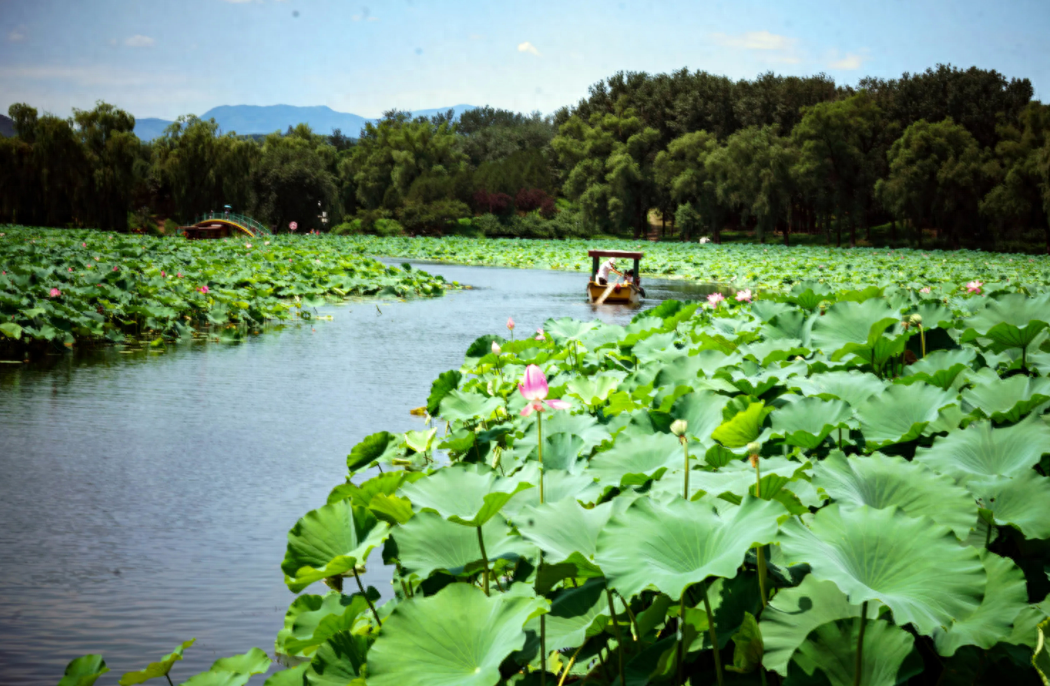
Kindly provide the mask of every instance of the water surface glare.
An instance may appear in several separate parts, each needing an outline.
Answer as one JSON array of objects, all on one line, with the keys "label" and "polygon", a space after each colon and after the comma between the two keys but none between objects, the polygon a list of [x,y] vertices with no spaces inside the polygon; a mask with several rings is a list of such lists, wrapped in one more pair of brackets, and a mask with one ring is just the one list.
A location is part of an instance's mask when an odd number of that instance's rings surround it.
[{"label": "water surface glare", "polygon": [[[626,324],[637,310],[615,307],[593,308],[584,301],[584,274],[428,264],[420,268],[477,287],[437,299],[382,303],[362,302],[325,308],[335,319],[265,333],[239,345],[197,344],[172,347],[162,354],[123,354],[117,348],[50,357],[38,364],[0,364],[0,679],[0,684],[54,684],[72,657],[101,652],[111,670],[98,684],[114,684],[122,673],[143,668],[191,636],[198,639],[172,671],[175,684],[209,667],[215,659],[257,646],[270,653],[293,594],[286,589],[280,568],[288,529],[308,510],[324,505],[328,492],[346,477],[346,453],[368,433],[422,428],[408,410],[425,403],[432,380],[441,372],[459,367],[469,343],[488,332],[506,335],[507,316],[515,318],[518,337],[532,335],[546,318],[567,316]],[[710,292],[681,282],[645,280],[649,307],[664,299]],[[365,580],[388,596],[389,582],[377,550]],[[318,584],[307,592],[325,592]]]}]

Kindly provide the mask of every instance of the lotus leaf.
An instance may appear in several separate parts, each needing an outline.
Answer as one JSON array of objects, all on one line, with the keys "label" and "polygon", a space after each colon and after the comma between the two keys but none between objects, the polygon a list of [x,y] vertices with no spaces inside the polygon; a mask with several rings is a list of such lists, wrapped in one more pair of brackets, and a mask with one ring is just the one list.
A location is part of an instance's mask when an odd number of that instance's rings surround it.
[{"label": "lotus leaf", "polygon": [[723,420],[723,410],[729,399],[724,396],[708,391],[696,391],[680,396],[674,403],[670,413],[673,418],[687,421],[687,434],[696,438],[703,444],[710,444],[712,434],[721,424]]},{"label": "lotus leaf", "polygon": [[110,671],[101,655],[95,654],[89,654],[71,660],[66,667],[62,679],[58,682],[58,686],[92,686],[104,674]]},{"label": "lotus leaf", "polygon": [[1004,422],[1015,423],[1037,407],[1050,401],[1050,378],[1029,378],[1025,376],[1014,376],[1007,379],[996,379],[983,382],[963,391],[962,396],[964,407],[974,408],[981,416],[989,418],[996,422]]},{"label": "lotus leaf", "polygon": [[873,374],[853,370],[815,374],[807,379],[795,378],[791,380],[790,385],[799,389],[805,394],[830,399],[841,399],[855,409],[861,405],[871,397],[882,393],[888,385]]},{"label": "lotus leaf", "polygon": [[[334,591],[321,596],[315,595],[301,595],[293,602],[285,616],[284,627],[277,635],[275,647],[277,653],[291,656],[308,655],[312,654],[318,646],[339,632],[351,630],[357,621],[369,608],[365,596],[359,593],[347,595]],[[380,599],[375,589],[369,589],[371,599],[374,603]]]},{"label": "lotus leaf", "polygon": [[354,634],[348,631],[343,631],[332,636],[319,647],[305,671],[303,684],[307,686],[364,686],[365,682],[362,674],[368,650],[368,639],[364,636]]},{"label": "lotus leaf", "polygon": [[620,486],[628,476],[640,480],[647,478],[656,478],[665,471],[683,467],[683,450],[676,437],[669,434],[657,434],[644,437],[628,436],[620,437],[609,451],[599,454],[592,459],[585,473],[598,481],[601,485]]},{"label": "lotus leaf", "polygon": [[[857,682],[868,686],[895,686],[906,682],[923,670],[923,663],[914,646],[914,636],[888,622],[875,619],[860,620],[851,618],[835,620],[821,625],[811,631],[793,657],[787,682],[794,684],[797,678],[794,674],[796,668],[811,676],[820,671],[830,686],[854,686]],[[856,676],[856,653],[862,620],[867,622],[863,636],[861,672],[859,681]]]},{"label": "lotus leaf", "polygon": [[855,409],[865,441],[865,449],[869,452],[892,444],[909,442],[918,438],[929,424],[937,420],[939,411],[955,402],[955,395],[921,382],[909,385],[892,385],[883,393],[871,397]]},{"label": "lotus leaf", "polygon": [[602,575],[594,562],[599,535],[613,514],[613,503],[606,503],[590,509],[585,508],[573,499],[564,499],[559,501],[526,508],[514,521],[522,536],[539,547],[551,563],[571,562],[577,565],[580,577]]},{"label": "lotus leaf", "polygon": [[901,321],[899,312],[885,301],[877,299],[870,299],[863,302],[838,302],[828,308],[824,316],[817,319],[812,326],[811,345],[822,350],[827,354],[834,356],[851,344],[863,345],[873,345],[875,339],[882,335],[885,329]]},{"label": "lotus leaf", "polygon": [[966,485],[977,500],[981,508],[991,511],[996,524],[1015,526],[1027,537],[1035,539],[1050,539],[1050,509],[1044,505],[1050,501],[1050,478],[1041,476],[1032,471],[1027,471],[1010,478],[1002,477],[986,480],[969,480]]},{"label": "lotus leaf", "polygon": [[389,524],[379,521],[368,509],[344,499],[311,511],[301,518],[289,532],[287,550],[282,566],[286,583],[292,591],[297,593],[309,585],[326,577],[341,576],[354,571],[356,566],[363,565],[372,549],[381,544],[388,534]]},{"label": "lotus leaf", "polygon": [[758,440],[762,434],[764,421],[774,408],[766,407],[762,401],[758,401],[749,404],[744,410],[737,413],[730,419],[719,426],[712,434],[712,438],[728,448],[743,448],[748,444]]},{"label": "lotus leaf", "polygon": [[785,513],[778,503],[747,496],[739,507],[721,515],[712,508],[700,502],[677,500],[662,504],[640,499],[623,513],[612,518],[599,537],[596,561],[605,574],[610,585],[626,598],[632,598],[646,588],[653,587],[673,598],[680,598],[687,587],[711,577],[734,578],[748,550],[754,545],[770,543],[777,533],[777,517]]},{"label": "lotus leaf", "polygon": [[413,483],[404,485],[401,492],[410,499],[416,509],[432,510],[455,523],[475,527],[480,526],[497,514],[508,501],[521,491],[532,487],[531,484],[502,479],[491,473],[478,473],[462,468],[449,467]]},{"label": "lotus leaf", "polygon": [[[310,662],[305,662],[299,665],[278,671],[269,677],[265,682],[263,686],[303,686],[304,682],[305,674],[310,667]],[[352,686],[360,686],[356,684]]]},{"label": "lotus leaf", "polygon": [[499,666],[507,656],[523,647],[526,639],[523,626],[536,609],[535,599],[498,594],[488,597],[479,589],[467,584],[453,583],[430,598],[417,598],[399,605],[385,622],[383,631],[368,654],[368,686],[492,686],[501,680]]},{"label": "lotus leaf", "polygon": [[[545,615],[546,629],[546,645],[548,650],[559,650],[578,647],[588,638],[601,634],[609,622],[609,609],[605,593],[605,584],[604,579],[590,579],[579,587],[566,587],[554,592],[551,597],[550,612]],[[525,628],[539,636],[539,617],[534,617],[526,623]]]},{"label": "lotus leaf", "polygon": [[973,613],[982,601],[986,584],[986,574],[976,549],[961,546],[949,529],[924,518],[911,518],[898,509],[875,509],[868,506],[845,508],[833,503],[817,512],[808,528],[797,519],[789,519],[780,529],[781,549],[788,564],[808,563],[816,579],[833,581],[848,596],[852,604],[878,599],[890,608],[897,624],[913,624],[922,635],[932,635],[938,627],[944,627]]},{"label": "lotus leaf", "polygon": [[180,686],[245,686],[254,674],[262,674],[269,670],[271,662],[265,652],[258,648],[252,648],[248,653],[217,659],[208,671],[193,676]]},{"label": "lotus leaf", "polygon": [[844,427],[852,415],[852,411],[847,403],[841,400],[824,401],[818,398],[800,398],[777,409],[772,415],[772,437],[782,437],[787,444],[799,446],[808,450],[816,449],[834,429]]},{"label": "lotus leaf", "polygon": [[1017,292],[993,299],[988,299],[985,306],[964,322],[968,335],[987,338],[1004,347],[1026,348],[1050,322],[1050,293],[1031,298]]},{"label": "lotus leaf", "polygon": [[498,398],[488,397],[478,393],[452,390],[441,400],[438,414],[444,419],[450,422],[462,421],[468,423],[488,418],[497,409],[504,405]]},{"label": "lotus leaf", "polygon": [[167,676],[175,662],[183,659],[183,651],[194,644],[195,639],[191,639],[180,644],[170,653],[157,662],[151,663],[143,670],[125,673],[118,682],[122,686],[131,686],[143,683],[151,679]]},{"label": "lotus leaf", "polygon": [[931,448],[918,450],[915,459],[936,471],[950,475],[962,484],[974,479],[987,480],[992,477],[1015,477],[1031,471],[1044,453],[1050,451],[1050,426],[1040,421],[1028,421],[1006,428],[993,428],[989,421],[972,423],[966,430],[950,432],[947,436],[936,439]]},{"label": "lotus leaf", "polygon": [[867,505],[877,509],[897,507],[912,518],[926,516],[934,521],[951,529],[960,540],[965,540],[975,521],[976,509],[972,496],[949,477],[938,474],[917,463],[909,462],[899,457],[889,457],[876,453],[868,457],[846,457],[841,451],[833,451],[827,458],[816,465],[813,483],[842,505]]},{"label": "lotus leaf", "polygon": [[[762,661],[765,668],[787,677],[791,657],[812,631],[822,625],[838,620],[860,617],[862,606],[851,604],[845,594],[831,581],[818,581],[813,575],[807,575],[797,587],[783,589],[770,601],[759,624],[764,643],[764,653]],[[882,606],[878,601],[869,603],[867,618],[876,619]]]},{"label": "lotus leaf", "polygon": [[391,459],[398,454],[398,440],[396,435],[383,431],[368,436],[353,448],[347,459],[348,469],[352,472],[364,467],[370,466],[378,461]]},{"label": "lotus leaf", "polygon": [[[477,530],[453,523],[433,513],[423,511],[394,531],[393,536],[398,545],[400,563],[406,570],[425,578],[437,570],[445,570],[454,576],[463,573],[468,566],[476,562],[480,565],[481,559]],[[481,530],[489,563],[499,559],[515,560],[522,556],[533,556],[536,550],[521,538],[511,535],[511,530],[503,517],[497,515],[481,526]]]},{"label": "lotus leaf", "polygon": [[982,554],[982,561],[987,574],[987,588],[981,605],[972,615],[958,620],[946,629],[939,629],[933,634],[937,650],[940,655],[950,658],[961,646],[974,645],[986,650],[1010,635],[1014,621],[1027,605],[1028,596],[1024,574],[1012,561],[985,550]]},{"label": "lotus leaf", "polygon": [[922,359],[912,364],[907,368],[910,375],[931,385],[947,390],[953,385],[961,372],[970,369],[976,358],[976,352],[971,348],[960,348],[952,350],[940,350],[932,352]]}]

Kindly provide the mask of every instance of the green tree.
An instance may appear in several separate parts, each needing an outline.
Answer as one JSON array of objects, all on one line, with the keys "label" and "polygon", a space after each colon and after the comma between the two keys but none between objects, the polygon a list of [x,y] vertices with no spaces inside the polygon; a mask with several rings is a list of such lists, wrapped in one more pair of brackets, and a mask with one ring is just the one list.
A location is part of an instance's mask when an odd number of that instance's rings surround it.
[{"label": "green tree", "polygon": [[551,144],[564,167],[571,170],[563,187],[566,195],[580,204],[585,221],[602,232],[615,233],[631,228],[636,239],[648,228],[648,213],[654,193],[652,166],[658,149],[659,131],[645,126],[631,109],[620,114],[592,115],[588,123],[574,116],[560,127],[558,135]]},{"label": "green tree", "polygon": [[342,216],[336,179],[330,168],[336,158],[336,152],[322,137],[316,136],[302,125],[290,135],[272,134],[266,137],[257,163],[252,174],[256,213],[283,232],[292,220],[303,230],[323,228],[320,215],[323,210],[331,217]]},{"label": "green tree", "polygon": [[984,184],[983,155],[977,141],[966,129],[949,118],[934,124],[921,120],[909,126],[891,148],[889,154],[890,173],[887,179],[878,182],[876,191],[885,205],[899,218],[909,218],[918,232],[925,226],[933,226],[946,233],[954,248],[959,247],[960,237],[977,230],[978,206]]},{"label": "green tree", "polygon": [[87,167],[90,171],[88,189],[84,203],[93,223],[98,227],[127,231],[127,217],[131,194],[136,182],[135,174],[136,161],[146,154],[139,139],[133,132],[135,120],[130,114],[100,100],[92,111],[75,109],[73,119],[78,137],[83,148]]},{"label": "green tree", "polygon": [[719,144],[715,136],[704,131],[685,134],[672,141],[667,149],[658,153],[654,163],[654,176],[657,184],[662,187],[676,205],[675,224],[687,240],[693,237],[695,231],[705,226],[710,230],[716,243],[721,243],[721,227],[725,217],[725,211],[718,198],[715,181],[707,168],[707,159],[718,149]]}]

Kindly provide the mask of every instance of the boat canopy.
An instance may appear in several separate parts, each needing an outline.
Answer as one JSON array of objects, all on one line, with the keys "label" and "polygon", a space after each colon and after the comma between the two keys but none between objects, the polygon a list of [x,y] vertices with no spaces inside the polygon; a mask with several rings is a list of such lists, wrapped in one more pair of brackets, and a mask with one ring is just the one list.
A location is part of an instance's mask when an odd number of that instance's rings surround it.
[{"label": "boat canopy", "polygon": [[603,257],[611,257],[619,259],[628,259],[633,260],[633,266],[635,274],[635,285],[640,283],[640,275],[639,262],[643,256],[643,252],[612,250],[589,250],[588,254],[592,259],[592,263],[591,282],[595,281],[599,267],[599,260]]}]

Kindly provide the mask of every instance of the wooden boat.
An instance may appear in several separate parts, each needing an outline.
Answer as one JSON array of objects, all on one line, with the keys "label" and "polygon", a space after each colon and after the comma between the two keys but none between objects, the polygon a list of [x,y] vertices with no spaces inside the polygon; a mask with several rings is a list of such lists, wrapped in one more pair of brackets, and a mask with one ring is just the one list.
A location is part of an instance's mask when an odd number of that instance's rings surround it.
[{"label": "wooden boat", "polygon": [[[594,304],[638,304],[644,295],[644,291],[640,285],[640,274],[639,263],[644,255],[640,252],[607,250],[591,250],[587,253],[592,259],[592,269],[589,282],[587,287],[588,301]],[[633,269],[636,276],[633,284],[617,284],[611,281],[609,285],[599,285],[596,280],[601,258],[633,259]]]}]

